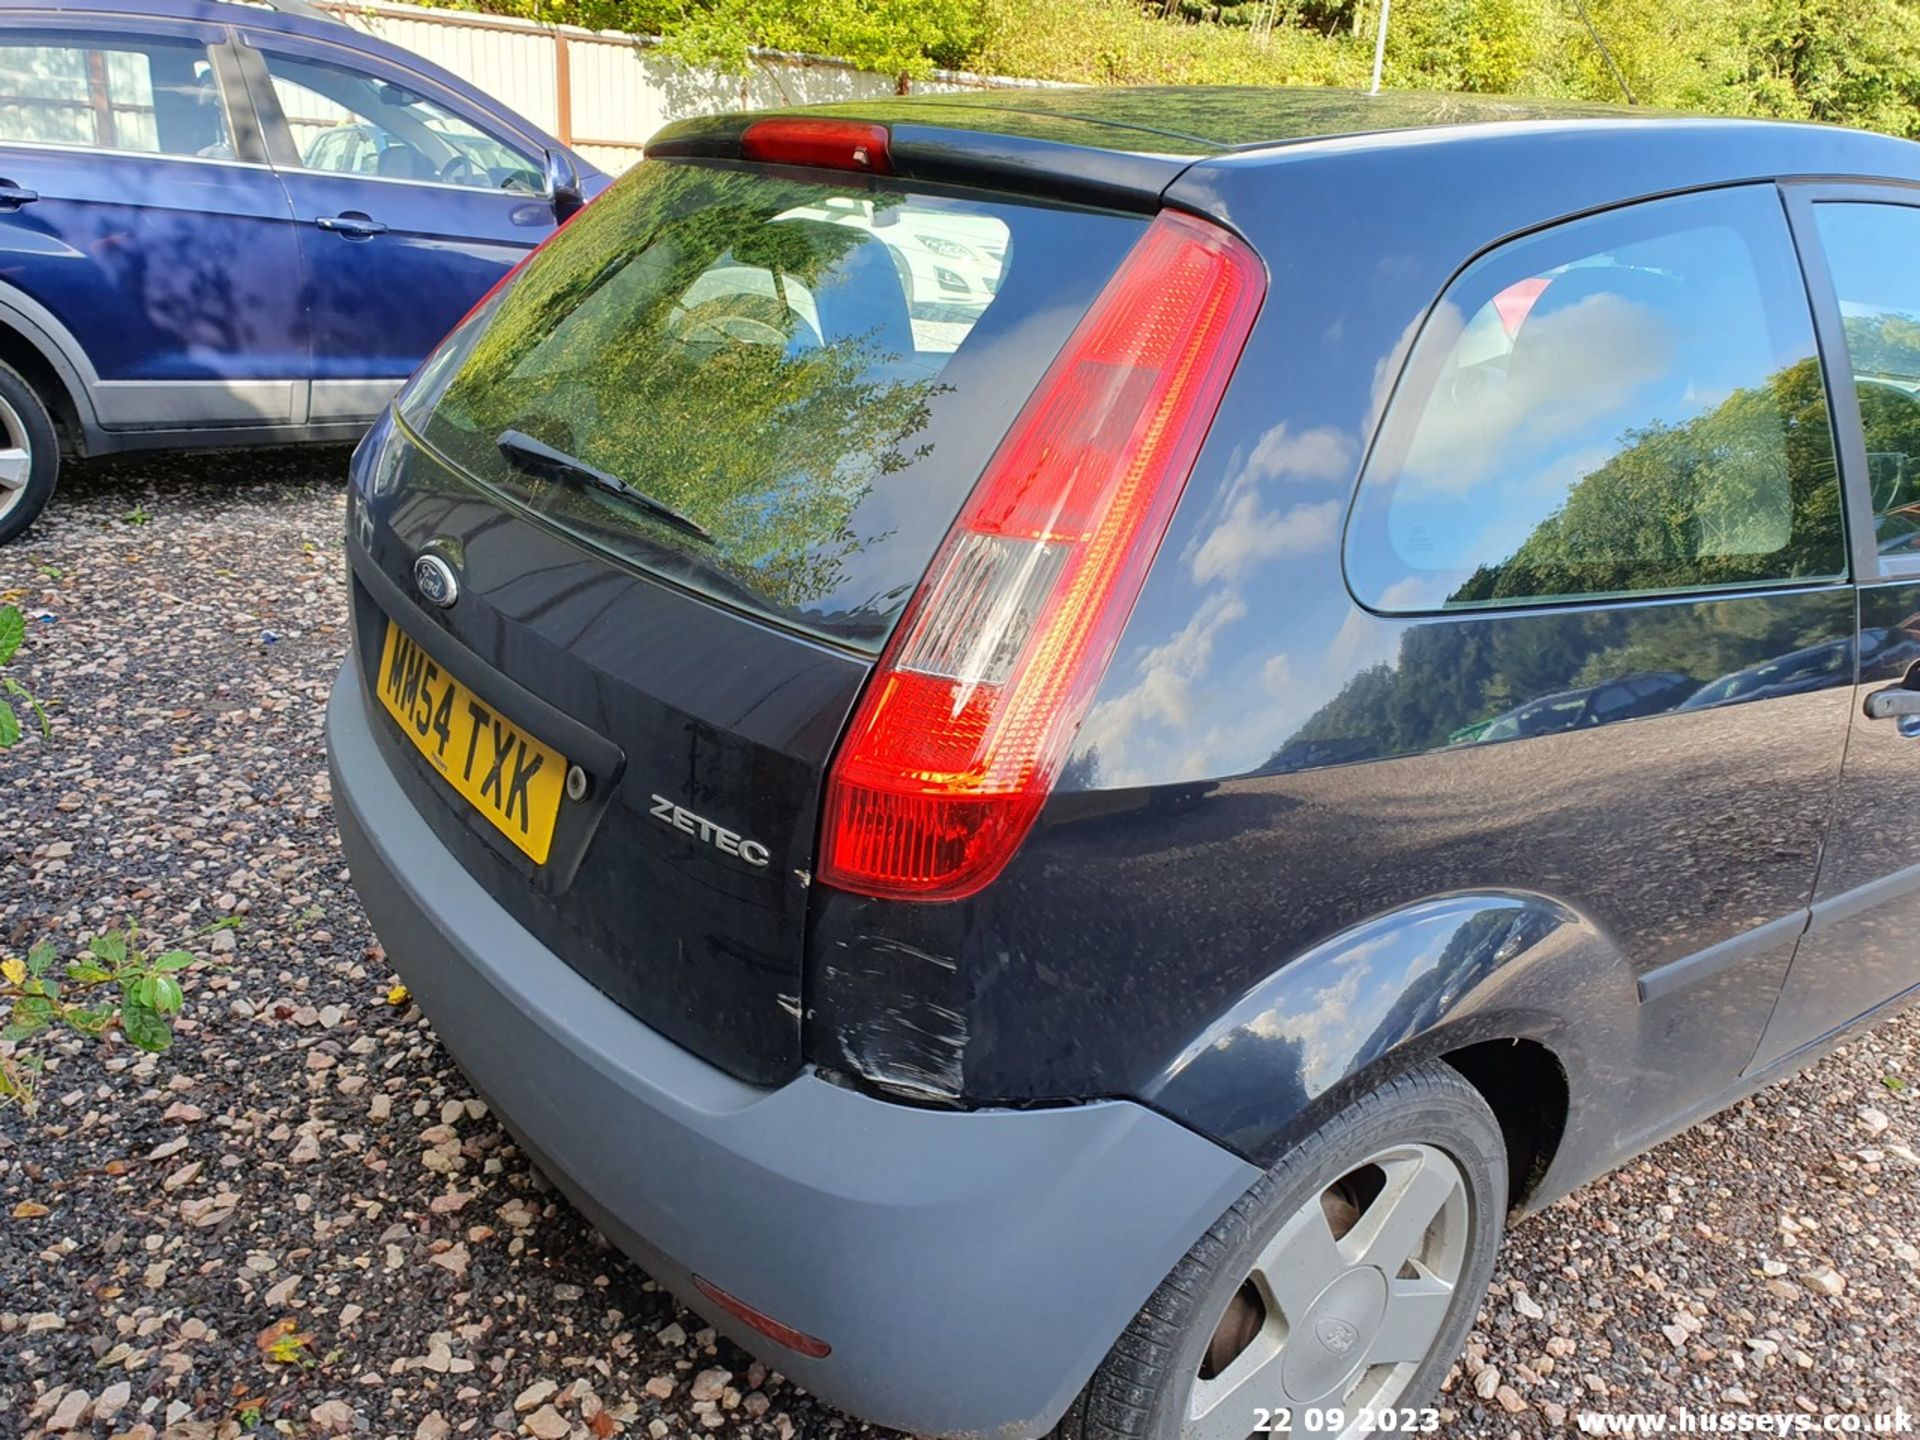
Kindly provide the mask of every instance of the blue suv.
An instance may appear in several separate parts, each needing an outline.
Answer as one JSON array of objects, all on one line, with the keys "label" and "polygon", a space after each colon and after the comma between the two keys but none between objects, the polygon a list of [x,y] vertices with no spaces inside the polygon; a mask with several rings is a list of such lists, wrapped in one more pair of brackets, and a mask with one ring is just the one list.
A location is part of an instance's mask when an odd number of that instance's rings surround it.
[{"label": "blue suv", "polygon": [[7,9],[0,21],[0,435],[0,543],[24,531],[52,495],[61,457],[134,449],[352,439],[365,428],[429,349],[515,262],[607,183],[607,178],[536,127],[442,70],[293,0],[268,5],[161,0],[68,0]]}]

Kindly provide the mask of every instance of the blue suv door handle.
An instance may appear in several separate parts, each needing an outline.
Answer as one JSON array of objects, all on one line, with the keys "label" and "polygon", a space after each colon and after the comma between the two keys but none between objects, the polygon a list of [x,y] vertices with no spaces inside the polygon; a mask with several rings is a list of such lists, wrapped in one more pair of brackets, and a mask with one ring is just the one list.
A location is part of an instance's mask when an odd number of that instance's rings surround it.
[{"label": "blue suv door handle", "polygon": [[319,228],[341,234],[345,238],[359,240],[367,239],[387,231],[387,225],[357,211],[348,211],[336,216],[321,216],[314,222]]},{"label": "blue suv door handle", "polygon": [[0,211],[11,211],[38,201],[40,197],[37,191],[18,186],[9,181],[0,180]]}]

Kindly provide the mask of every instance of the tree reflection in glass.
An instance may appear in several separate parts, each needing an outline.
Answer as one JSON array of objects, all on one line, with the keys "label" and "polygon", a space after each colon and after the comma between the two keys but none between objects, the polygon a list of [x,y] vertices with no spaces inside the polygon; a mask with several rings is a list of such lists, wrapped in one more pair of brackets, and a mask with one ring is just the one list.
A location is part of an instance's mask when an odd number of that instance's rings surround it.
[{"label": "tree reflection in glass", "polygon": [[1409,612],[1794,582],[1840,575],[1845,561],[1834,450],[1805,292],[1776,202],[1757,190],[1663,201],[1556,228],[1499,250],[1459,279],[1424,327],[1383,427],[1349,532],[1348,561],[1359,597],[1378,610]]},{"label": "tree reflection in glass", "polygon": [[594,232],[555,247],[506,296],[437,404],[427,437],[464,466],[514,488],[554,521],[656,553],[701,545],[605,491],[507,474],[489,448],[510,428],[628,483],[712,533],[712,545],[692,563],[717,566],[779,607],[799,607],[836,589],[847,557],[879,538],[856,528],[854,514],[871,487],[916,459],[942,365],[991,296],[999,258],[976,259],[971,313],[962,294],[928,295],[908,246],[928,252],[926,230],[968,222],[1004,248],[1005,226],[990,217],[953,217],[902,226],[912,203],[899,194],[844,195],[813,185],[718,169],[684,170],[611,191],[574,223]]}]

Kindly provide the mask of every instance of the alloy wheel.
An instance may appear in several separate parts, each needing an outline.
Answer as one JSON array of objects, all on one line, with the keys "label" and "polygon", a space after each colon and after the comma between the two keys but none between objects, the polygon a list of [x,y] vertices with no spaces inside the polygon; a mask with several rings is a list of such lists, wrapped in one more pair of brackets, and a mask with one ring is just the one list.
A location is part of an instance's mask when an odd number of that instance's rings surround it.
[{"label": "alloy wheel", "polygon": [[26,427],[18,411],[4,399],[0,398],[0,450],[0,519],[4,517],[23,501],[33,466],[32,443]]},{"label": "alloy wheel", "polygon": [[1246,1440],[1261,1410],[1272,1414],[1274,1434],[1284,1434],[1282,1410],[1305,1434],[1302,1410],[1346,1411],[1345,1422],[1316,1434],[1361,1435],[1359,1412],[1393,1406],[1433,1347],[1451,1307],[1468,1258],[1470,1203],[1465,1178],[1455,1161],[1434,1146],[1402,1143],[1379,1151],[1337,1179],[1288,1217],[1262,1251],[1222,1315],[1191,1387],[1182,1440]]}]

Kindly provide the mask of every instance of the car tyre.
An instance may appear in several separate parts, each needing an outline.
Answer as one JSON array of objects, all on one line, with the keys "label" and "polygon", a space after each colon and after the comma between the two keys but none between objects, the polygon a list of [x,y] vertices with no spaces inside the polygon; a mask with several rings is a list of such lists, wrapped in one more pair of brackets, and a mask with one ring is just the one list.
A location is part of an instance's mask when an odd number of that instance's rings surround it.
[{"label": "car tyre", "polygon": [[[1182,1258],[1110,1351],[1056,1432],[1064,1440],[1240,1440],[1261,1427],[1274,1434],[1361,1436],[1375,1431],[1361,1412],[1429,1405],[1462,1347],[1484,1296],[1503,1232],[1507,1193],[1507,1157],[1498,1120],[1475,1088],[1444,1063],[1403,1072],[1356,1099],[1264,1174]],[[1309,1428],[1306,1409],[1344,1411],[1339,1424]]]},{"label": "car tyre", "polygon": [[29,383],[13,368],[0,364],[0,545],[12,540],[29,527],[49,502],[55,489],[60,463],[59,442],[54,423],[45,405]]}]

